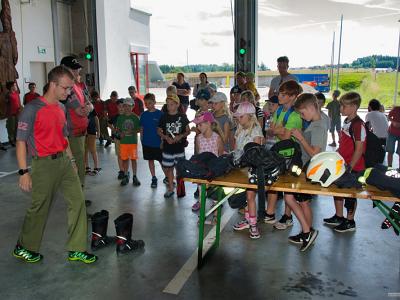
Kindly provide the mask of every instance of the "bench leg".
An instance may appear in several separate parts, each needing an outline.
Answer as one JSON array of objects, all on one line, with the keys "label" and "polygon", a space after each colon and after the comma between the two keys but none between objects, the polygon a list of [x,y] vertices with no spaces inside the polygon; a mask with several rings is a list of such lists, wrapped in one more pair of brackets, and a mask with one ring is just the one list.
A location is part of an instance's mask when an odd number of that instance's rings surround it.
[{"label": "bench leg", "polygon": [[200,207],[199,224],[199,228],[198,249],[198,268],[202,265],[203,257],[203,248],[204,232],[205,216],[206,196],[206,184],[201,184],[200,193]]}]

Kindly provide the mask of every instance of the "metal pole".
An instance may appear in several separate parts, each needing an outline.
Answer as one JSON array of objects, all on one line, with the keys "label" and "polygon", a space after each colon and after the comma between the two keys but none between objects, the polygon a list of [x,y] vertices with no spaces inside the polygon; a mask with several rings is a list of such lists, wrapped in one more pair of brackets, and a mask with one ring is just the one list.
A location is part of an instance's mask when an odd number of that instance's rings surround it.
[{"label": "metal pole", "polygon": [[334,66],[334,55],[335,39],[335,30],[333,33],[332,48],[331,57],[331,61],[330,78],[330,88],[334,87],[333,86],[333,82]]},{"label": "metal pole", "polygon": [[340,88],[339,87],[339,73],[340,65],[341,49],[342,32],[343,17],[343,13],[341,16],[340,31],[339,46],[338,59],[337,72],[336,85],[336,89]]},{"label": "metal pole", "polygon": [[[396,71],[395,88],[393,103],[393,106],[396,106],[397,95],[398,91],[398,85],[399,67],[400,49],[400,28],[399,31],[399,38],[398,47],[397,62]],[[400,22],[400,20],[397,21]]]}]

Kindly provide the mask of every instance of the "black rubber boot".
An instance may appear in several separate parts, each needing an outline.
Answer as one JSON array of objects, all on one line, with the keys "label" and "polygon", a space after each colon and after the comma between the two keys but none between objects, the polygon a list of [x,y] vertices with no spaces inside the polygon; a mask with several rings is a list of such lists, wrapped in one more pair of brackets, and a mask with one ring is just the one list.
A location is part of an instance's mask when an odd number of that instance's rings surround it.
[{"label": "black rubber boot", "polygon": [[104,210],[94,213],[91,218],[92,226],[92,232],[91,249],[94,251],[102,248],[111,244],[114,240],[114,239],[108,236],[107,235],[107,231],[109,215],[108,211]]},{"label": "black rubber boot", "polygon": [[116,219],[114,221],[116,229],[116,242],[117,246],[116,248],[117,254],[121,253],[125,253],[129,252],[143,248],[145,244],[143,240],[132,240],[131,235],[132,235],[133,215],[129,213],[124,213]]}]

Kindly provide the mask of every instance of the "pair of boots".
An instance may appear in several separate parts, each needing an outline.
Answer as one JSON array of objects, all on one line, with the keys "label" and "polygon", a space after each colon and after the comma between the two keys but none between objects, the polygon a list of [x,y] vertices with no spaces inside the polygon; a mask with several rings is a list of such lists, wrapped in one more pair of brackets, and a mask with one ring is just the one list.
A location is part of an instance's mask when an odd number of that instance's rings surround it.
[{"label": "pair of boots", "polygon": [[125,253],[139,249],[144,248],[144,240],[132,240],[131,235],[132,235],[133,215],[129,213],[125,213],[120,216],[114,220],[116,231],[116,235],[115,239],[107,236],[107,231],[109,215],[108,211],[103,210],[94,214],[91,219],[92,223],[92,232],[91,249],[95,251],[111,244],[115,241],[117,246],[116,247],[117,254],[121,253]]}]

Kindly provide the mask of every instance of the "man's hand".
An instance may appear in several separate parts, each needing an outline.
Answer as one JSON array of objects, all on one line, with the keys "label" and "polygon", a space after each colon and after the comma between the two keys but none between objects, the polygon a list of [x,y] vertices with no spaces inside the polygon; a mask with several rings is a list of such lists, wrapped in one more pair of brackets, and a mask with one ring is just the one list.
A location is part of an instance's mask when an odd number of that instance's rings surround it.
[{"label": "man's hand", "polygon": [[19,181],[19,187],[20,187],[22,191],[26,192],[30,192],[32,188],[32,181],[31,177],[29,173],[25,173],[24,175],[20,176]]}]

